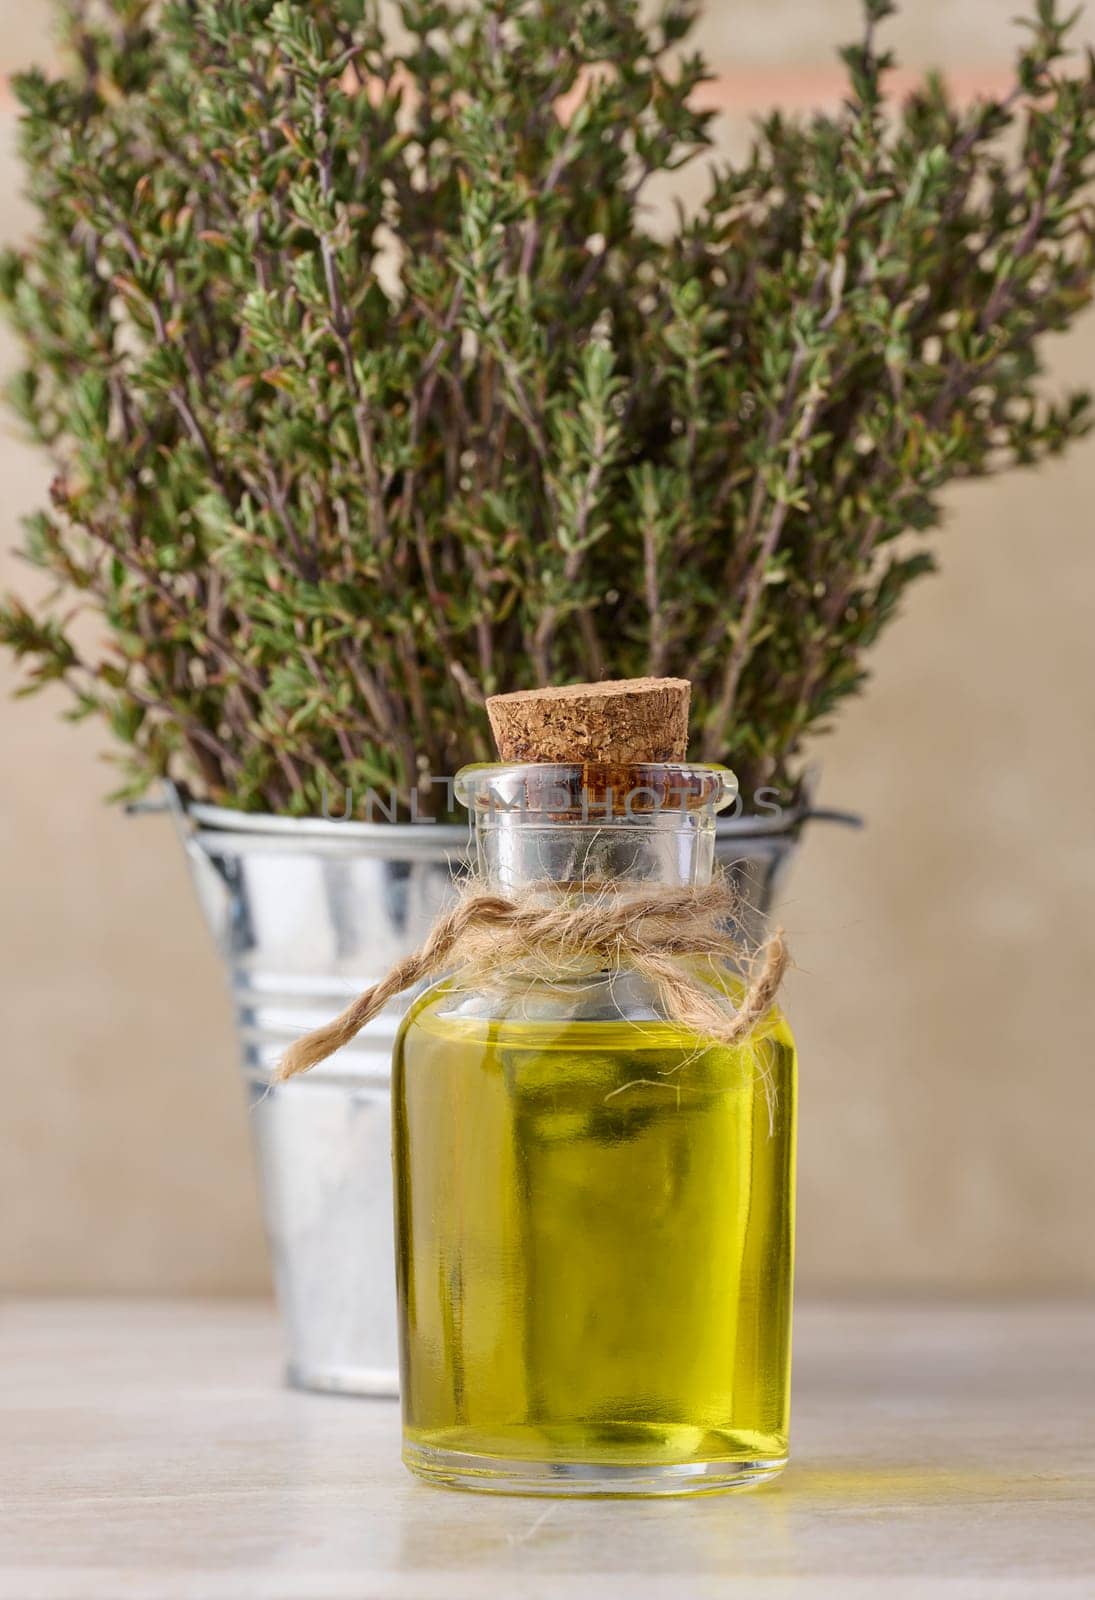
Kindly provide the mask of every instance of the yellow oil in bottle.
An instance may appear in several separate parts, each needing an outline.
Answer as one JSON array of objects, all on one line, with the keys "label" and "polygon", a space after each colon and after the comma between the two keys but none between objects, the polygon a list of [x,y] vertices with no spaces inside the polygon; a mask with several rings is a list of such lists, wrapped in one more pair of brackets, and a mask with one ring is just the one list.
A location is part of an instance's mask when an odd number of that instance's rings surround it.
[{"label": "yellow oil in bottle", "polygon": [[[396,1201],[406,1459],[417,1470],[463,1462],[462,1481],[495,1473],[522,1487],[521,1464],[629,1472],[702,1469],[738,1482],[779,1468],[787,1449],[793,1232],[794,1044],[778,1012],[740,1048],[711,1047],[669,1022],[479,1019],[447,1013],[444,985],[414,1006],[396,1048],[394,1089]],[[588,1492],[579,1469],[572,1492]]]}]

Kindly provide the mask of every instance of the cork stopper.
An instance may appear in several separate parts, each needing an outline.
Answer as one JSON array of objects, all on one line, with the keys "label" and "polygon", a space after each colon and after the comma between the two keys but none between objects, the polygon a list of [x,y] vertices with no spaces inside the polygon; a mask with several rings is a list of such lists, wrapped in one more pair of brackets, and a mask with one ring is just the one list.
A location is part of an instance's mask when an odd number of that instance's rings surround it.
[{"label": "cork stopper", "polygon": [[687,680],[648,677],[515,692],[487,698],[487,712],[501,761],[525,763],[598,763],[627,765],[684,761],[687,751],[690,684]]}]

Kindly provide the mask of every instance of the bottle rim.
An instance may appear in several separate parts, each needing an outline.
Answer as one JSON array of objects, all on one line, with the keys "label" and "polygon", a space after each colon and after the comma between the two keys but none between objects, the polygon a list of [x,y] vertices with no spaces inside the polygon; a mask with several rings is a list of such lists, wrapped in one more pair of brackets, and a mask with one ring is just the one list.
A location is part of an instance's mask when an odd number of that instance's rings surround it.
[{"label": "bottle rim", "polygon": [[581,763],[478,763],[463,767],[455,774],[454,797],[479,820],[485,816],[594,821],[627,820],[670,812],[715,814],[731,805],[739,794],[735,773],[720,765],[687,762],[622,764],[585,761]]}]

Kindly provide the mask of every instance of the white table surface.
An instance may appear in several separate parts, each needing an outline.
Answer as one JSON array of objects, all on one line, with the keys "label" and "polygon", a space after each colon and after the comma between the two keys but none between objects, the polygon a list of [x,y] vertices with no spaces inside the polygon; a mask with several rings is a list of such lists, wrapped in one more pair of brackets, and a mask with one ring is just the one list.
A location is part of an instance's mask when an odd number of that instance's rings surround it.
[{"label": "white table surface", "polygon": [[780,1480],[752,1493],[660,1502],[570,1502],[466,1495],[417,1484],[400,1465],[397,1403],[306,1395],[281,1388],[276,1318],[265,1303],[9,1301],[0,1306],[0,1595],[5,1600],[419,1600],[536,1600],[542,1596],[685,1600],[719,1597],[992,1597],[1095,1596],[1095,1307],[1069,1303],[968,1307],[857,1303],[801,1306],[797,1319],[792,1464]]}]

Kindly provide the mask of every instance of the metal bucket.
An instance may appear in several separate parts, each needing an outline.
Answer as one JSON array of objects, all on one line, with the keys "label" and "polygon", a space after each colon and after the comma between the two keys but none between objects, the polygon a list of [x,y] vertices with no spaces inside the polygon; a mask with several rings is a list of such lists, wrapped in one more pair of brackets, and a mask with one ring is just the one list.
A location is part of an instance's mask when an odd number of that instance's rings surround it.
[{"label": "metal bucket", "polygon": [[[195,804],[185,808],[172,798],[203,909],[228,968],[277,1295],[285,1330],[289,1381],[301,1387],[366,1395],[395,1395],[398,1384],[392,1225],[389,1068],[394,1036],[408,998],[394,1002],[336,1057],[291,1084],[274,1084],[271,1072],[287,1043],[330,1017],[420,942],[452,891],[452,875],[464,864],[469,835],[463,827],[278,818]],[[745,931],[757,937],[807,817],[820,815],[806,805],[773,818],[744,817],[720,822],[717,855],[743,894]]]}]

